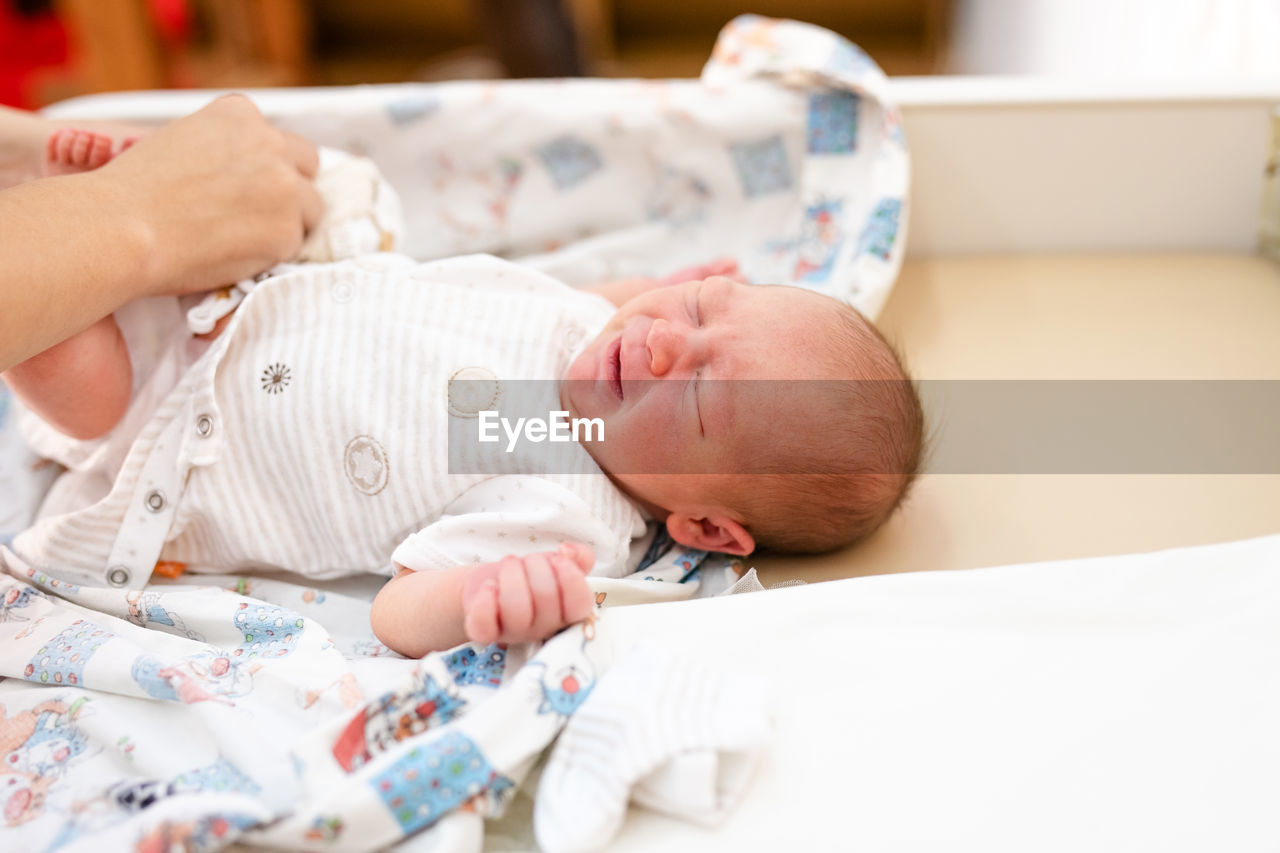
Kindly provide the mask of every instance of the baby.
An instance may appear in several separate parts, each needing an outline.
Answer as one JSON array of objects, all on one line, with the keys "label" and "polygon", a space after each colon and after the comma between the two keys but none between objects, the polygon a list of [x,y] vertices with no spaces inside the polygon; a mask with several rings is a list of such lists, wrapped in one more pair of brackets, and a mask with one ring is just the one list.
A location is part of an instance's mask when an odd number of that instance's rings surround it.
[{"label": "baby", "polygon": [[[322,579],[360,572],[395,572],[372,604],[373,631],[390,649],[414,657],[470,640],[481,643],[537,640],[589,615],[593,600],[585,574],[621,576],[633,571],[647,519],[662,523],[675,541],[690,548],[746,555],[759,548],[823,552],[860,539],[881,525],[901,502],[919,463],[923,434],[920,404],[892,348],[856,310],[827,297],[794,287],[745,285],[731,262],[718,262],[661,280],[634,279],[577,291],[530,269],[481,255],[420,264],[400,256],[376,254],[340,263],[280,267],[207,335],[192,336],[172,302],[125,307],[97,338],[80,336],[12,369],[4,376],[30,409],[76,441],[37,426],[31,437],[38,450],[68,466],[31,529],[15,538],[10,561],[64,576],[68,570],[118,586],[143,584],[158,560],[213,572],[280,569]],[[599,421],[605,440],[582,442],[595,474],[456,473],[446,439],[452,426],[473,424],[520,380],[554,380],[544,409]]]}]

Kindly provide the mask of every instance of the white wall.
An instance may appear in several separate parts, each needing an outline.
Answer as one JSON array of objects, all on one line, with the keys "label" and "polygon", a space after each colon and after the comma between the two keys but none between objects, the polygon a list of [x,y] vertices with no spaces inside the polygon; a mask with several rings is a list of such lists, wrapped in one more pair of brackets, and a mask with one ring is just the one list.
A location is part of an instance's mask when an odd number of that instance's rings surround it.
[{"label": "white wall", "polygon": [[1099,250],[1165,250],[1251,251],[1255,248],[1262,178],[1271,139],[1271,111],[1280,99],[1280,82],[1204,86],[1145,84],[1118,86],[1097,82],[973,77],[969,78],[894,78],[894,93],[902,107],[913,166],[909,255],[924,256],[959,253]]}]

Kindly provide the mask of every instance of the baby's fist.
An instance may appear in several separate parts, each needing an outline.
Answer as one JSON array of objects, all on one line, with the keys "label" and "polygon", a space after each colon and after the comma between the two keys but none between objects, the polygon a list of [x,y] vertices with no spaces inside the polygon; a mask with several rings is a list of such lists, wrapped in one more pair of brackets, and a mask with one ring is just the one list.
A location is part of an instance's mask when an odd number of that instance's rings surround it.
[{"label": "baby's fist", "polygon": [[522,557],[508,556],[497,562],[475,567],[463,587],[464,628],[469,641],[483,644],[520,642],[544,639],[563,627],[586,618],[591,611],[593,598],[585,577],[594,563],[594,555],[589,547],[576,543],[563,543],[557,551],[536,553]]},{"label": "baby's fist", "polygon": [[742,274],[734,258],[723,257],[708,262],[681,269],[661,279],[660,282],[665,285],[681,284],[688,281],[704,279],[717,276],[727,277],[741,283],[749,283],[748,279]]}]

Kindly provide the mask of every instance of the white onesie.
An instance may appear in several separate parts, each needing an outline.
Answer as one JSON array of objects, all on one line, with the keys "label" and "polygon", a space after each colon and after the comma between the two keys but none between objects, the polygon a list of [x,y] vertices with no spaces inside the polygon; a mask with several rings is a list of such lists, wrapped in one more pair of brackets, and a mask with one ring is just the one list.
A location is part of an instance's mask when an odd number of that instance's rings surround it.
[{"label": "white onesie", "polygon": [[[180,561],[196,572],[284,569],[319,579],[365,572],[391,574],[394,562],[416,570],[431,570],[555,548],[561,540],[586,541],[597,551],[596,574],[623,577],[632,540],[646,532],[639,511],[582,452],[592,473],[537,476],[449,473],[447,441],[451,420],[474,418],[481,403],[450,392],[450,377],[491,380],[497,394],[511,381],[559,379],[572,358],[604,325],[615,310],[605,299],[570,288],[536,271],[482,255],[420,264],[401,256],[380,254],[344,262],[282,268],[245,297],[223,334],[202,352],[183,328],[176,304],[168,308],[175,324],[152,354],[134,351],[135,369],[144,379],[123,422],[103,440],[73,443],[41,425],[28,434],[36,449],[74,469],[51,494],[36,525],[14,539],[13,552],[31,567],[68,581],[135,587],[145,584],[158,560]],[[548,409],[561,408],[549,392]]]}]

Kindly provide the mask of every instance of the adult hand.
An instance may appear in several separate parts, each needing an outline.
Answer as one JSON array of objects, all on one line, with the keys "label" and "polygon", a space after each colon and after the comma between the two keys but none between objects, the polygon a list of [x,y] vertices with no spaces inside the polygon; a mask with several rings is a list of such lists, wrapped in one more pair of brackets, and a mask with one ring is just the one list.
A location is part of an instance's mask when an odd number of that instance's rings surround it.
[{"label": "adult hand", "polygon": [[319,166],[316,146],[300,137],[271,127],[250,99],[238,94],[218,98],[197,112],[180,119],[143,138],[96,171],[85,174],[112,187],[123,205],[123,215],[137,226],[148,256],[139,295],[200,291],[250,277],[297,253],[306,233],[320,218],[323,204],[312,182]]}]

